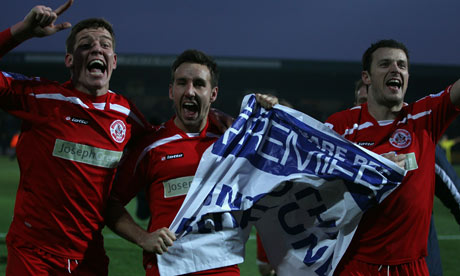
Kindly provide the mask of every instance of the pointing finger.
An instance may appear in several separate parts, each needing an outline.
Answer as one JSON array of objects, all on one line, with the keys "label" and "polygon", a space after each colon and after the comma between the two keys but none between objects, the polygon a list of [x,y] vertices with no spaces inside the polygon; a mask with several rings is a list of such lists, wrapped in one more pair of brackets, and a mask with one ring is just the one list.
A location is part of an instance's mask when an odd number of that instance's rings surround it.
[{"label": "pointing finger", "polygon": [[58,16],[62,14],[64,12],[73,4],[73,0],[68,0],[67,2],[59,7],[54,11]]}]

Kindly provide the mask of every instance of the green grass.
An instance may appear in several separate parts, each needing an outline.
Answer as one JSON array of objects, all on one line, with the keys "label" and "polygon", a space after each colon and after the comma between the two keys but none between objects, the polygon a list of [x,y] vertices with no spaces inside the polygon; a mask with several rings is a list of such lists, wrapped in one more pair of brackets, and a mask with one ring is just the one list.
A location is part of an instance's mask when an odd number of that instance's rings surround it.
[{"label": "green grass", "polygon": [[[440,240],[439,240],[444,271],[444,275],[451,276],[460,275],[460,268],[457,263],[460,244],[460,227],[456,223],[449,211],[435,198],[434,212],[437,231]],[[142,253],[140,249],[134,245],[118,237],[108,229],[104,229],[105,242],[105,246],[110,259],[109,276],[144,275],[144,271],[142,265]],[[7,232],[13,213],[14,203],[19,175],[16,161],[10,161],[7,157],[0,156],[0,235]],[[240,265],[241,275],[246,276],[258,275],[255,259],[256,245],[255,239],[248,240],[246,251],[246,261]],[[4,236],[0,236],[0,275],[5,275],[6,260],[7,254]],[[133,211],[135,207],[134,203],[129,203],[128,210]],[[146,225],[146,221],[140,221],[141,225]],[[460,167],[456,167],[457,171],[460,172]]]}]

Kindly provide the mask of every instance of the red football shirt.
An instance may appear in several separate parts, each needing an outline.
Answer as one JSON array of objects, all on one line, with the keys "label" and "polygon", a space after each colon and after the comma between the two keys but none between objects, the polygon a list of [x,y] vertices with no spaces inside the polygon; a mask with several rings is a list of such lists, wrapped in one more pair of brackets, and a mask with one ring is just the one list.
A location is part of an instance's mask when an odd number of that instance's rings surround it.
[{"label": "red football shirt", "polygon": [[449,92],[450,86],[446,91],[425,97],[414,103],[404,106],[396,119],[392,121],[377,121],[370,115],[366,104],[333,114],[327,121],[333,129],[345,138],[379,154],[390,152],[401,154],[414,153],[418,168],[408,172],[400,186],[394,191],[380,204],[366,211],[360,223],[346,256],[366,262],[375,264],[392,265],[399,264],[416,260],[427,255],[427,240],[433,204],[434,186],[435,145],[444,131],[459,112],[451,102]]},{"label": "red football shirt", "polygon": [[[163,227],[169,227],[181,206],[189,189],[203,153],[213,143],[218,139],[219,135],[217,128],[208,121],[207,125],[200,133],[192,134],[183,132],[174,124],[173,117],[155,132],[146,136],[136,149],[132,151],[122,163],[113,188],[112,195],[126,204],[137,194],[140,189],[147,187],[147,196],[151,217],[147,231],[152,232]],[[144,253],[144,265],[157,267],[155,254]],[[206,272],[233,272],[238,273],[237,265],[210,270]]]},{"label": "red football shirt", "polygon": [[[0,72],[0,108],[22,119],[22,127],[16,150],[20,171],[20,181],[15,202],[14,217],[6,240],[21,239],[53,254],[72,259],[82,259],[89,248],[104,253],[101,231],[104,224],[103,214],[117,166],[126,145],[133,135],[139,135],[149,125],[138,110],[124,97],[110,91],[103,96],[92,96],[76,90],[70,81],[63,84],[37,78],[29,78],[19,74]],[[0,32],[0,53],[4,53],[12,45],[10,31]]]}]

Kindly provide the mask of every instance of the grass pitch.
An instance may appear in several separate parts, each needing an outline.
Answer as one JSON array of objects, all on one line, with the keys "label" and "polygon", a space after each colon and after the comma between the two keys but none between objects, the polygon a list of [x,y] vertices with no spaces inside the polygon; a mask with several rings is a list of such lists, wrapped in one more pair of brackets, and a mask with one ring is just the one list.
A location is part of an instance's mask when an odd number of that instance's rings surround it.
[{"label": "grass pitch", "polygon": [[[16,191],[19,178],[19,173],[16,161],[0,155],[0,275],[5,275],[7,252],[5,242],[5,236],[12,218]],[[434,212],[436,227],[439,239],[444,272],[445,276],[453,276],[460,275],[460,267],[458,264],[460,245],[460,227],[456,223],[449,210],[444,207],[436,197],[435,199]],[[104,228],[105,246],[108,255],[110,259],[109,276],[141,275],[145,275],[142,265],[142,251],[136,246],[120,238],[108,229]],[[258,275],[255,259],[256,251],[256,243],[255,238],[251,238],[247,243],[246,252],[246,259],[244,263],[240,265],[241,276],[251,276]],[[128,204],[128,209],[133,213],[135,206],[135,202]],[[147,221],[139,221],[142,225],[146,226]],[[456,169],[460,174],[460,167],[457,165]]]}]

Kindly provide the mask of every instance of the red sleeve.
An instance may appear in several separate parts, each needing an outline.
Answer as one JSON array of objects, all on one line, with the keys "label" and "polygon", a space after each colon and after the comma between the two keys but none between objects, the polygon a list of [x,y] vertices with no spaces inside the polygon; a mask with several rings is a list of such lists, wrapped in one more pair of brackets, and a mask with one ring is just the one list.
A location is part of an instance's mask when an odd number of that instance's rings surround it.
[{"label": "red sleeve", "polygon": [[450,96],[450,92],[452,84],[443,91],[437,94],[427,96],[421,99],[414,104],[414,111],[411,111],[415,114],[419,113],[425,110],[431,110],[433,114],[432,120],[430,125],[432,129],[428,129],[432,132],[434,142],[437,143],[443,134],[447,129],[451,123],[456,117],[460,113],[460,109],[455,106],[452,102]]},{"label": "red sleeve", "polygon": [[[25,109],[26,104],[25,89],[22,81],[15,82],[13,76],[12,78],[13,73],[8,74],[0,72],[0,108],[6,110],[13,115],[21,117],[19,113],[23,114],[22,110]],[[20,43],[13,39],[10,28],[0,32],[0,58],[2,57],[12,49]],[[22,80],[27,78],[19,74],[15,74],[21,77]]]},{"label": "red sleeve", "polygon": [[260,238],[259,234],[257,232],[256,236],[257,240],[257,259],[259,262],[268,263],[269,263],[266,253]]},{"label": "red sleeve", "polygon": [[344,116],[343,112],[338,112],[333,114],[326,120],[325,124],[330,128],[336,132],[340,135],[343,135],[344,129]]},{"label": "red sleeve", "polygon": [[[118,166],[117,173],[112,187],[111,196],[115,198],[125,205],[130,202],[131,199],[136,196],[139,191],[145,187],[145,171],[147,170],[149,155],[144,153],[144,146],[135,145],[137,146],[129,149]],[[141,140],[139,144],[143,144]]]},{"label": "red sleeve", "polygon": [[2,57],[11,50],[20,44],[20,43],[14,40],[11,34],[11,29],[9,28],[1,32],[0,33],[0,58]]}]

